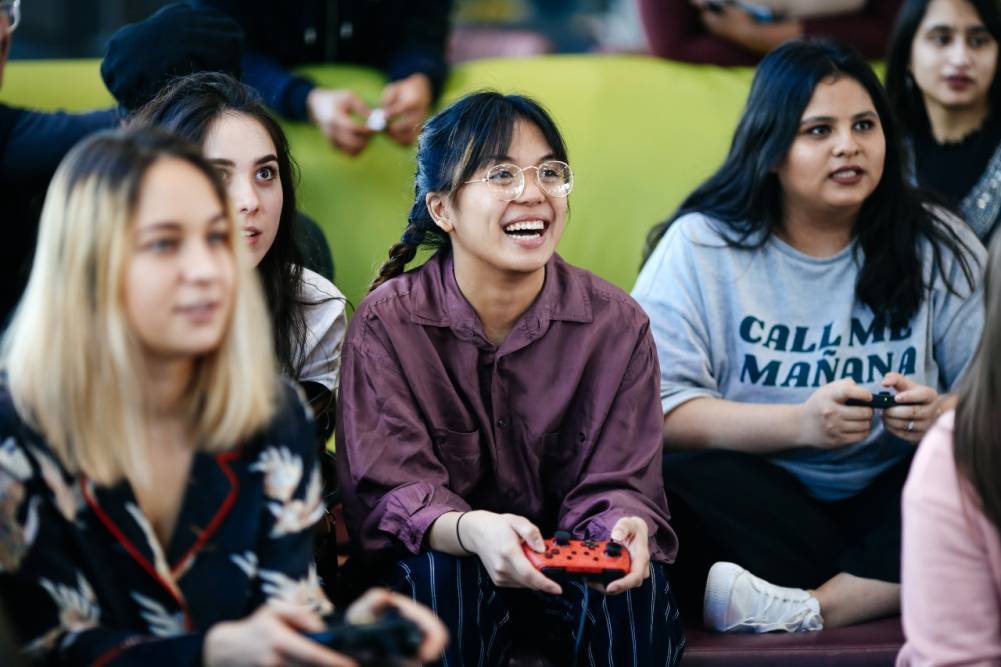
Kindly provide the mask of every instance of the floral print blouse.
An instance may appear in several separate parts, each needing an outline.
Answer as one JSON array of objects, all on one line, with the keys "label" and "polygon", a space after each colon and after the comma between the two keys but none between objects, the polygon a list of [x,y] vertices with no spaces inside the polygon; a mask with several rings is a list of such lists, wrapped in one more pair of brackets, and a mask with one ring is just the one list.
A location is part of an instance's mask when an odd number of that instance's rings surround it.
[{"label": "floral print blouse", "polygon": [[174,533],[168,544],[160,544],[127,481],[107,488],[66,472],[41,437],[20,420],[5,384],[0,380],[0,597],[28,658],[38,664],[83,666],[154,665],[200,665],[205,633],[216,623],[243,618],[269,598],[279,598],[311,606],[323,615],[331,611],[312,562],[312,527],[324,511],[309,410],[290,387],[285,387],[279,415],[261,435],[227,452],[195,455]]}]

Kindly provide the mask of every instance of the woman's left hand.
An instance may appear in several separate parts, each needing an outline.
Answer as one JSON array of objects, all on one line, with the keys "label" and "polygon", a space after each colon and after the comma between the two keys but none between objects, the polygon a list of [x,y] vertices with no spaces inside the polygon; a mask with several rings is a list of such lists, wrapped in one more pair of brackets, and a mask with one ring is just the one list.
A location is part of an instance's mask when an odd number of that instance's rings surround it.
[{"label": "woman's left hand", "polygon": [[647,523],[642,519],[634,516],[620,518],[616,523],[611,533],[611,539],[625,546],[629,553],[631,561],[631,568],[629,573],[625,576],[609,583],[603,591],[608,595],[615,595],[642,585],[644,580],[649,577],[649,564],[650,560]]},{"label": "woman's left hand", "polygon": [[892,372],[886,375],[882,383],[883,387],[894,389],[896,393],[894,399],[898,405],[884,410],[882,418],[887,430],[894,435],[914,444],[919,443],[939,415],[938,404],[939,396],[935,389],[924,385],[920,385],[898,373]]},{"label": "woman's left hand", "polygon": [[348,608],[345,618],[348,623],[371,623],[392,606],[403,616],[417,625],[423,635],[423,640],[419,648],[417,659],[422,663],[436,662],[449,641],[448,631],[431,610],[415,602],[409,598],[383,589],[374,588],[368,591]]}]

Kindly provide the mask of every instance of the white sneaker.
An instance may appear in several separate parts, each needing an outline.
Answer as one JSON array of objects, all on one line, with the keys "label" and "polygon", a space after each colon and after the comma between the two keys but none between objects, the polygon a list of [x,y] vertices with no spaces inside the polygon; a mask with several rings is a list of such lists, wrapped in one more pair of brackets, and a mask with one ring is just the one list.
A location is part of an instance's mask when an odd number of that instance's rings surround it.
[{"label": "white sneaker", "polygon": [[748,632],[759,633],[775,631],[795,632],[820,630],[824,627],[818,600],[804,589],[780,587],[755,576],[745,569],[733,563],[717,562],[711,567],[707,580],[704,601],[704,623],[706,628],[718,632]]}]

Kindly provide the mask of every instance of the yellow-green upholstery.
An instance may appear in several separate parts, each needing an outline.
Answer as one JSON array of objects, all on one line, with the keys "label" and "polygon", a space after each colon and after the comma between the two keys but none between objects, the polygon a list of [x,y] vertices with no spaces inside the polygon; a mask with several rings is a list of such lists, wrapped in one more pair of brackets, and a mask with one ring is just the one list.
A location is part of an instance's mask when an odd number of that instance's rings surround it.
[{"label": "yellow-green upholstery", "polygon": [[[752,70],[687,65],[634,56],[551,56],[538,58],[476,61],[456,67],[446,87],[443,104],[474,90],[488,88],[529,94],[548,106],[565,134],[577,182],[571,198],[571,218],[559,250],[571,262],[591,270],[628,290],[636,277],[645,231],[673,210],[683,197],[718,165],[724,155],[750,83]],[[357,304],[388,247],[400,237],[412,199],[413,148],[402,148],[380,135],[361,156],[352,159],[330,149],[319,132],[307,124],[285,123],[301,173],[300,205],[325,228],[334,253],[338,286]],[[82,110],[113,103],[98,74],[98,61],[10,62],[0,96],[3,102],[40,108]],[[353,87],[371,102],[377,102],[383,78],[372,70],[343,66],[320,66],[305,69],[324,85]]]}]

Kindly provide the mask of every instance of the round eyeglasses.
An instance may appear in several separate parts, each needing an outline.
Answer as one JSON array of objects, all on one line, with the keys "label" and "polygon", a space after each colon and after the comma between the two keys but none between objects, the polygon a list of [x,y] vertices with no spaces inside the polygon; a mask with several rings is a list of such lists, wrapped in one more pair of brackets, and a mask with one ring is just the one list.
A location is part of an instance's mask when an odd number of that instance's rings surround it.
[{"label": "round eyeglasses", "polygon": [[7,24],[6,32],[9,33],[13,32],[19,24],[21,16],[20,7],[20,0],[0,0],[0,14],[5,15],[7,19]]},{"label": "round eyeglasses", "polygon": [[543,192],[553,197],[566,198],[573,188],[573,172],[567,163],[555,160],[543,162],[537,166],[528,166],[523,168],[513,164],[503,163],[491,167],[483,178],[466,181],[466,184],[486,182],[491,192],[496,199],[503,201],[512,201],[522,196],[526,183],[525,171],[534,169],[537,183]]}]

